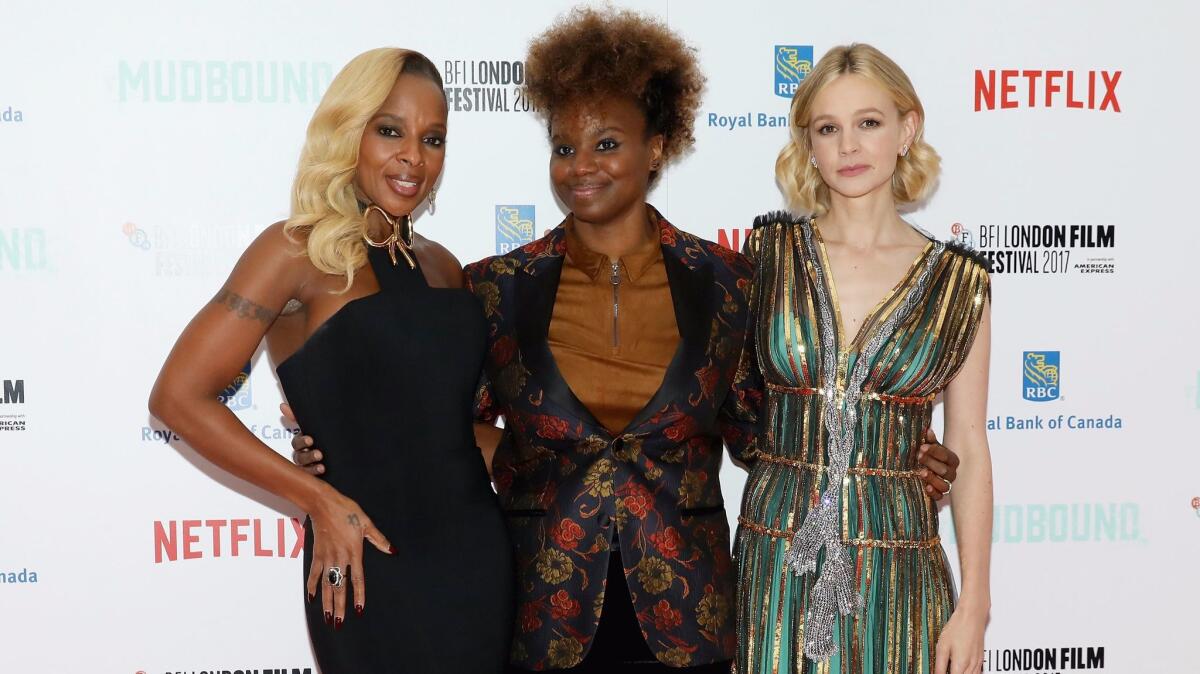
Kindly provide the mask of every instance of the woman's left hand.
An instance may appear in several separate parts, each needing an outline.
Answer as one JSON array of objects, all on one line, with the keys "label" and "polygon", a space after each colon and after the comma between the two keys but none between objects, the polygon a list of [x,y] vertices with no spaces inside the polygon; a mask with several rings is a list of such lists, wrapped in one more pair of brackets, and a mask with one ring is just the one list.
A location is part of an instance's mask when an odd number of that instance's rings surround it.
[{"label": "woman's left hand", "polygon": [[932,674],[979,674],[982,668],[984,641],[984,630],[986,623],[986,612],[982,616],[976,615],[960,606],[954,612],[942,631],[936,646],[936,660]]}]

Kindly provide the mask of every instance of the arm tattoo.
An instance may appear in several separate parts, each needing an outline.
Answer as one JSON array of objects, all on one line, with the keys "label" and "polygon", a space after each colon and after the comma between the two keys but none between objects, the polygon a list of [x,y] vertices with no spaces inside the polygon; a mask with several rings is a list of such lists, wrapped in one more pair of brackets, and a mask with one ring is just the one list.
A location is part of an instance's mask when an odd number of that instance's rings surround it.
[{"label": "arm tattoo", "polygon": [[352,513],[348,517],[348,523],[352,525],[357,527],[361,527],[360,521],[357,515]]},{"label": "arm tattoo", "polygon": [[223,287],[216,295],[211,302],[220,305],[229,311],[235,312],[239,318],[257,320],[269,326],[277,316],[276,312],[253,302]]}]

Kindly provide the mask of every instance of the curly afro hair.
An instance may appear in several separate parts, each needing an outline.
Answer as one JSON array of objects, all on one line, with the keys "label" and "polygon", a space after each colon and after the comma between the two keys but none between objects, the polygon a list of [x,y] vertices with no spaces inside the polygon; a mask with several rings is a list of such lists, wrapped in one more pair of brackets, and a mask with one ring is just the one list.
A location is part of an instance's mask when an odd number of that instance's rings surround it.
[{"label": "curly afro hair", "polygon": [[573,10],[532,41],[526,57],[526,88],[530,101],[548,121],[555,111],[574,101],[607,96],[632,97],[645,113],[648,131],[664,135],[663,161],[669,161],[694,145],[693,125],[705,82],[697,62],[695,51],[660,21],[628,10],[579,8]]}]

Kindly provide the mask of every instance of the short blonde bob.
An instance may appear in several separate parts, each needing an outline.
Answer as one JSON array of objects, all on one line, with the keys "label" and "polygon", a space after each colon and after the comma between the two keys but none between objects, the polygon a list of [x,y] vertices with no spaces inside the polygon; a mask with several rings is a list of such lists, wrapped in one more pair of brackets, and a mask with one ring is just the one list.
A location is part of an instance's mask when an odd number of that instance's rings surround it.
[{"label": "short blonde bob", "polygon": [[791,208],[817,216],[827,212],[830,206],[830,192],[818,169],[809,163],[812,147],[809,134],[813,100],[824,87],[843,74],[859,74],[881,86],[889,93],[902,118],[914,110],[917,115],[916,133],[906,156],[899,158],[892,180],[892,192],[898,206],[919,202],[930,194],[935,186],[940,168],[940,156],[923,138],[925,115],[922,105],[909,78],[895,62],[870,44],[855,43],[831,48],[820,60],[798,88],[792,102],[789,114],[791,138],[780,154],[776,164],[776,178]]},{"label": "short blonde bob", "polygon": [[366,263],[366,248],[362,237],[365,227],[354,190],[354,179],[362,136],[367,124],[383,104],[401,74],[409,73],[425,77],[442,87],[442,81],[435,65],[419,52],[397,48],[379,48],[362,53],[349,62],[335,77],[317,107],[309,124],[292,190],[290,215],[284,226],[285,234],[294,240],[304,241],[310,262],[322,272],[346,276],[345,291],[350,288],[356,270]]}]

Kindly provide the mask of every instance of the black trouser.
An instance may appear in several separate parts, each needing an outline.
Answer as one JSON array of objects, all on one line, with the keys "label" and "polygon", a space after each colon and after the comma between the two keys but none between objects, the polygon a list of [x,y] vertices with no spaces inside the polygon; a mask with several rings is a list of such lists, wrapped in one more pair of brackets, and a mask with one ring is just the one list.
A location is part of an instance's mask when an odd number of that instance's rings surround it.
[{"label": "black trouser", "polygon": [[[681,668],[670,667],[657,661],[644,639],[628,590],[619,550],[612,550],[610,560],[604,602],[599,623],[592,646],[584,660],[574,668],[542,671],[546,674],[728,674],[731,670],[731,661]],[[528,674],[528,670],[509,665],[508,674]]]}]

